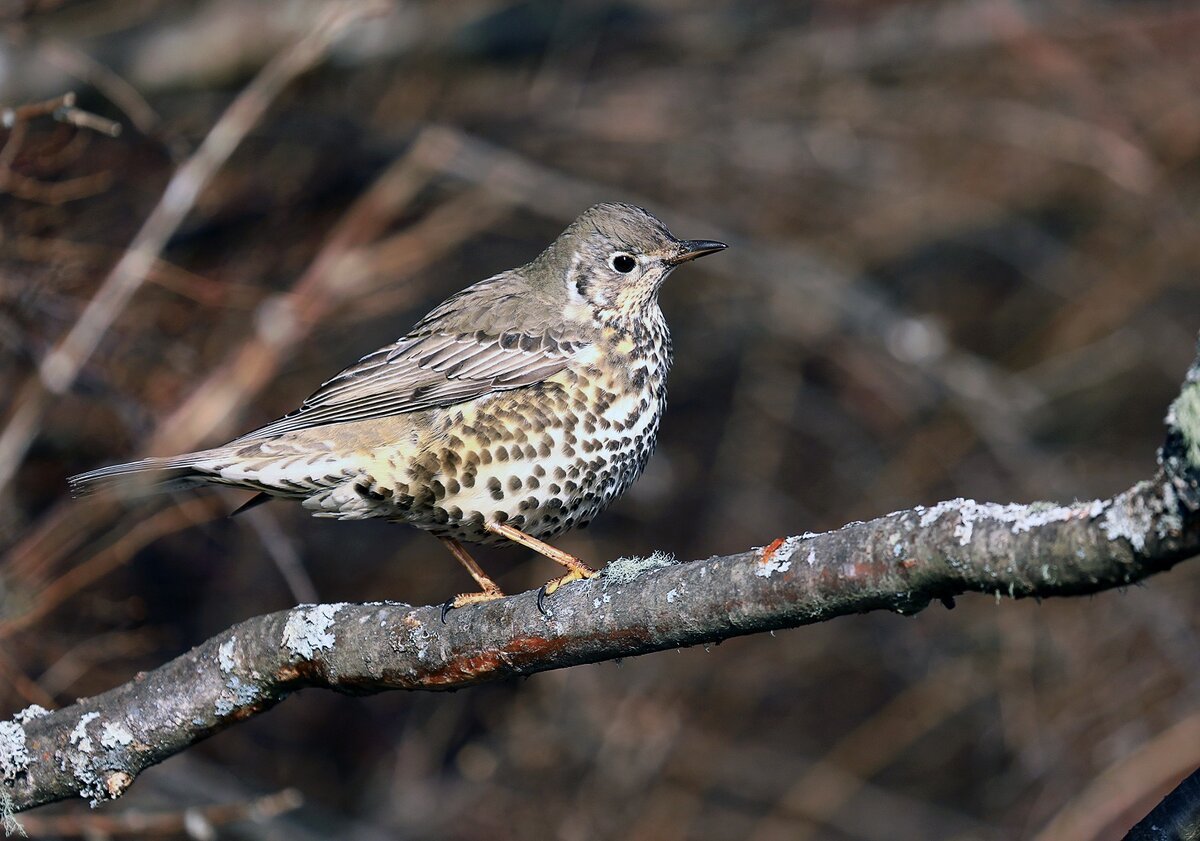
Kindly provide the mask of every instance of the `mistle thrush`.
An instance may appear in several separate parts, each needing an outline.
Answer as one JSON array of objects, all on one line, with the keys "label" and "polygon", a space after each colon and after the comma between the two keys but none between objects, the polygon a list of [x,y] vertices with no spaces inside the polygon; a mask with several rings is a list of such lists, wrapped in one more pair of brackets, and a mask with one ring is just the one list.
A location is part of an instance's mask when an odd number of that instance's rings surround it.
[{"label": "mistle thrush", "polygon": [[222,446],[168,458],[151,458],[90,471],[68,480],[77,495],[111,483],[137,481],[158,491],[214,483],[254,490],[265,496],[297,499],[317,516],[349,520],[379,518],[411,524],[436,535],[472,575],[482,590],[448,600],[447,609],[504,595],[460,544],[516,541],[567,567],[567,574],[546,584],[538,600],[565,582],[595,574],[586,564],[542,541],[590,521],[637,480],[652,452],[666,399],[666,376],[672,361],[671,338],[657,299],[661,283],[679,264],[726,248],[722,242],[677,240],[652,214],[630,204],[604,203],[585,211],[530,263],[473,284],[436,307],[398,341],[369,354],[322,385],[294,412]]}]

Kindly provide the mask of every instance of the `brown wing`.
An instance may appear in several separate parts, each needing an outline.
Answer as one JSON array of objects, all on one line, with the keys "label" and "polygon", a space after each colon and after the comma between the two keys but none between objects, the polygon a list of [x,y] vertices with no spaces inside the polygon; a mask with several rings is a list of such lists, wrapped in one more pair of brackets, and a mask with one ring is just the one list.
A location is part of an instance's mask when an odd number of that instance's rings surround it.
[{"label": "brown wing", "polygon": [[[257,439],[324,425],[389,416],[463,402],[492,392],[524,387],[544,380],[565,368],[573,354],[587,343],[579,338],[564,336],[562,330],[547,329],[544,310],[525,324],[512,325],[512,318],[496,312],[522,309],[511,306],[520,291],[504,293],[497,277],[452,297],[424,318],[409,335],[366,356],[322,385],[292,413],[237,440]],[[487,328],[496,321],[505,321],[516,329],[496,330]],[[466,327],[483,325],[482,329],[466,332]],[[462,310],[483,310],[472,315]]]}]

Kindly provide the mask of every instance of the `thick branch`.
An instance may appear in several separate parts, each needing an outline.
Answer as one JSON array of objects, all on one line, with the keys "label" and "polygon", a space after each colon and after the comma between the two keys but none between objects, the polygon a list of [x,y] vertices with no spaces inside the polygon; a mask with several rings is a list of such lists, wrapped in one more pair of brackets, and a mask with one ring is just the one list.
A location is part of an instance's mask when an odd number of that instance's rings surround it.
[{"label": "thick branch", "polygon": [[1071,504],[998,505],[959,499],[847,525],[837,531],[778,539],[766,548],[684,564],[660,558],[615,561],[601,577],[564,587],[547,600],[549,615],[539,614],[533,592],[454,611],[443,625],[438,607],[414,607],[397,603],[310,605],[247,620],[130,683],[50,714],[33,708],[0,725],[0,795],[14,811],[78,795],[97,802],[119,796],[145,768],[230,725],[273,706],[297,688],[324,687],[354,694],[396,689],[455,689],[486,681],[824,621],[839,616],[882,609],[908,614],[969,591],[1018,598],[1080,595],[1128,585],[1200,552],[1200,360],[1196,361],[1171,412],[1158,475],[1111,499]]}]

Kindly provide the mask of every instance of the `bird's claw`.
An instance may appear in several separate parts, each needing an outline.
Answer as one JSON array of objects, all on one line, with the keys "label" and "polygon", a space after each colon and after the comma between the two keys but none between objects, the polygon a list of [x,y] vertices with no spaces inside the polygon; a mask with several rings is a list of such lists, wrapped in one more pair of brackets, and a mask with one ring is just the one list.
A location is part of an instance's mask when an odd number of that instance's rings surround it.
[{"label": "bird's claw", "polygon": [[585,566],[579,568],[573,568],[563,576],[553,579],[545,584],[539,589],[537,599],[537,606],[540,613],[548,616],[548,612],[545,608],[545,598],[555,592],[562,586],[573,581],[582,580],[594,577],[599,573]]},{"label": "bird's claw", "polygon": [[489,602],[506,597],[504,593],[497,590],[460,594],[449,599],[441,605],[441,620],[445,625],[447,615],[451,610],[469,605]]}]

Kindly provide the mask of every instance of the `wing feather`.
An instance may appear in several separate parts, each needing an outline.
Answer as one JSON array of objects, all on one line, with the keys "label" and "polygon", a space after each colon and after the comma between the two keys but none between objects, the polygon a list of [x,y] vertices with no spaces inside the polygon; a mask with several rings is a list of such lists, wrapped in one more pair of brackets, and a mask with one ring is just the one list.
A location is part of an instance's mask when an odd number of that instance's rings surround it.
[{"label": "wing feather", "polygon": [[407,337],[362,359],[327,382],[292,413],[238,440],[260,438],[329,424],[383,417],[463,402],[493,392],[535,384],[566,368],[571,355],[555,349],[522,350],[520,336],[512,349],[503,348],[498,337],[433,334],[414,341]]}]

